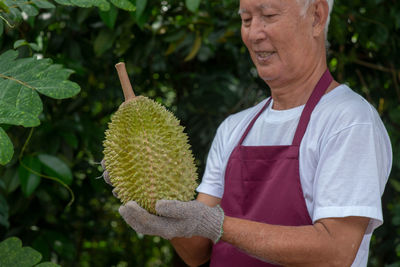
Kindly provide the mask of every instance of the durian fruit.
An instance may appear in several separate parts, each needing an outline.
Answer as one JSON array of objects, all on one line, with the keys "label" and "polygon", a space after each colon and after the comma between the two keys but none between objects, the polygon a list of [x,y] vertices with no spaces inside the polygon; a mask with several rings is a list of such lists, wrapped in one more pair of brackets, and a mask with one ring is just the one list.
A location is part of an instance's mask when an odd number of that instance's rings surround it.
[{"label": "durian fruit", "polygon": [[125,101],[113,115],[105,133],[104,148],[104,161],[117,197],[124,203],[134,199],[141,207],[156,215],[155,203],[161,199],[189,201],[194,198],[197,176],[197,172],[193,156],[188,143],[188,138],[178,120],[162,105],[144,96],[135,97],[123,62],[116,65],[125,96]]}]

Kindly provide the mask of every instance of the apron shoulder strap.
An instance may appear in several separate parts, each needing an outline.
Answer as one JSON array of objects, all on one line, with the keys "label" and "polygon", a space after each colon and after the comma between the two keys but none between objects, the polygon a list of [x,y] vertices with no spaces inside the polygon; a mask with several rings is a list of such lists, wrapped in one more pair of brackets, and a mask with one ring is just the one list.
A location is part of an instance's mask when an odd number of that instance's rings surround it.
[{"label": "apron shoulder strap", "polygon": [[[292,144],[294,146],[300,146],[300,144],[307,128],[311,115],[315,107],[318,103],[326,91],[333,79],[328,69],[327,69],[321,77],[314,89],[304,108],[300,118],[299,124],[298,124]],[[246,129],[240,140],[238,144],[240,147],[247,136],[249,132],[258,118],[265,110],[271,102],[272,98],[270,97],[262,108],[252,120]]]},{"label": "apron shoulder strap", "polygon": [[328,69],[327,69],[320,79],[312,93],[305,106],[303,111],[297,128],[295,134],[292,144],[294,146],[300,146],[300,144],[307,128],[311,115],[314,109],[322,97],[325,93],[331,83],[333,79]]},{"label": "apron shoulder strap", "polygon": [[270,97],[262,108],[252,120],[246,129],[246,130],[242,136],[238,144],[239,146],[242,145],[243,142],[246,137],[253,126],[255,122],[258,118],[264,111],[268,106],[273,98]]}]

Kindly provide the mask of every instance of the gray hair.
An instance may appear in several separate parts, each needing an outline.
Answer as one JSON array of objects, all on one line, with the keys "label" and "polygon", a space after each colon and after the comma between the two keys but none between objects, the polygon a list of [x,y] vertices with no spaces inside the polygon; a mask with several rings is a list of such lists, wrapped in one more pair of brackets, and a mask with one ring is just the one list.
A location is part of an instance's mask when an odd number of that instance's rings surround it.
[{"label": "gray hair", "polygon": [[[334,0],[326,0],[329,6],[329,12],[325,27],[325,39],[327,40],[328,31],[330,20],[330,15],[332,11],[333,8]],[[297,0],[298,3],[303,5],[304,6],[303,11],[303,13],[304,15],[307,9],[310,5],[311,4],[315,2],[315,0]]]}]

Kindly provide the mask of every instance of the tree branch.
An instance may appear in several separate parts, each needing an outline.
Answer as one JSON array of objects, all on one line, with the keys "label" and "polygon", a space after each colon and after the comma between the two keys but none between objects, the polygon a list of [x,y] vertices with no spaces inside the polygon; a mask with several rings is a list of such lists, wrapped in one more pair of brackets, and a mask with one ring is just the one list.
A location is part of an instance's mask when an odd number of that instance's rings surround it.
[{"label": "tree branch", "polygon": [[350,61],[352,62],[372,69],[378,70],[384,72],[392,73],[394,71],[390,68],[389,68],[379,65],[364,61],[363,61],[359,59],[354,59]]},{"label": "tree branch", "polygon": [[390,63],[391,67],[392,78],[394,83],[394,87],[395,87],[399,102],[400,102],[400,88],[397,78],[397,71],[394,66],[393,63]]}]

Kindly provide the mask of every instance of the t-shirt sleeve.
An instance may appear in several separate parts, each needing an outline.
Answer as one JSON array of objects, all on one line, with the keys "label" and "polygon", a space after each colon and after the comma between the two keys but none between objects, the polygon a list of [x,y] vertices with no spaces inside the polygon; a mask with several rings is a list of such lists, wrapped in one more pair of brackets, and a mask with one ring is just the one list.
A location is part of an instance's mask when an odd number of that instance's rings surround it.
[{"label": "t-shirt sleeve", "polygon": [[383,222],[381,199],[391,166],[391,148],[389,139],[383,125],[375,125],[372,123],[362,123],[349,126],[331,135],[326,141],[321,143],[320,150],[320,157],[316,172],[314,183],[314,212],[312,217],[314,222],[320,219],[325,218],[355,216],[370,217],[371,221],[366,233],[371,232]]},{"label": "t-shirt sleeve", "polygon": [[196,189],[198,193],[203,193],[217,197],[222,198],[224,190],[224,170],[225,168],[223,152],[224,152],[224,141],[223,134],[226,122],[225,120],[219,127],[213,141],[207,158],[205,171],[203,175],[202,180],[200,184]]}]

